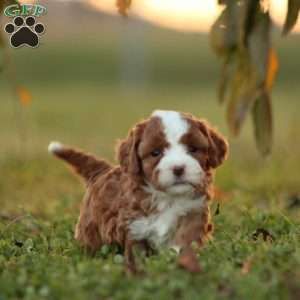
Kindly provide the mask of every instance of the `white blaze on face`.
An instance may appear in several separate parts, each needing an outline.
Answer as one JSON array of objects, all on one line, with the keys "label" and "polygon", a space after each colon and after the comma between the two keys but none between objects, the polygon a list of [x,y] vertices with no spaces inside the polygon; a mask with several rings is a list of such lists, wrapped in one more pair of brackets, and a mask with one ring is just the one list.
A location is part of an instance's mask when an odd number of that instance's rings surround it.
[{"label": "white blaze on face", "polygon": [[[193,189],[193,185],[199,184],[204,173],[198,161],[191,155],[187,151],[186,146],[180,143],[180,139],[189,131],[190,126],[186,120],[182,118],[180,113],[173,111],[159,111],[154,111],[153,116],[160,118],[164,127],[164,131],[169,147],[165,151],[157,167],[159,174],[158,181],[161,186],[166,189],[167,192],[174,194],[179,194],[191,192]],[[184,167],[184,172],[180,178],[176,177],[174,174],[174,168]]]}]

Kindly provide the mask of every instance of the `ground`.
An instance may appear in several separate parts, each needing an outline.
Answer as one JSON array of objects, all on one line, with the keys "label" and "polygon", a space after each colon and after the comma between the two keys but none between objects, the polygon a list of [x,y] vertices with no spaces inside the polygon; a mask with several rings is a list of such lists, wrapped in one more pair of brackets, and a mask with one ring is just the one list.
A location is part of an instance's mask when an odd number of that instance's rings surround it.
[{"label": "ground", "polygon": [[[40,56],[31,55],[32,52],[18,52],[15,58],[20,71],[19,80],[32,91],[34,98],[32,104],[24,108],[22,114],[15,110],[16,104],[10,93],[9,83],[0,78],[1,97],[0,126],[0,199],[1,203],[0,222],[0,299],[148,299],[300,299],[300,293],[300,187],[299,183],[300,143],[296,140],[300,137],[299,101],[300,88],[292,74],[300,64],[293,46],[287,49],[280,48],[280,55],[284,58],[286,53],[292,57],[284,63],[282,74],[274,89],[275,127],[274,152],[266,159],[262,159],[257,152],[252,137],[251,125],[247,123],[240,138],[234,140],[228,133],[224,119],[224,109],[219,106],[215,98],[216,65],[212,74],[206,74],[211,82],[197,79],[198,67],[209,71],[211,63],[217,64],[209,54],[207,47],[201,52],[200,42],[207,46],[207,40],[203,38],[193,44],[194,36],[182,37],[172,34],[169,41],[160,37],[163,49],[168,49],[166,45],[183,45],[181,51],[191,51],[184,63],[180,61],[181,53],[178,49],[171,58],[162,51],[153,54],[152,60],[165,63],[166,69],[159,69],[160,64],[154,64],[148,86],[123,88],[115,84],[112,78],[107,82],[96,81],[96,59],[108,53],[104,41],[101,47],[87,50],[85,56],[75,47],[68,51],[62,45],[59,53],[41,49]],[[138,277],[126,277],[123,270],[123,257],[116,248],[105,246],[93,257],[81,250],[73,238],[74,229],[84,188],[78,179],[59,161],[47,154],[46,148],[52,139],[81,147],[113,161],[115,143],[118,138],[124,137],[131,126],[156,108],[186,111],[207,119],[230,139],[230,158],[217,172],[216,182],[219,192],[216,200],[212,204],[215,226],[214,238],[197,253],[203,272],[194,276],[177,268],[175,253],[166,250],[141,262],[146,274]],[[57,72],[50,62],[52,58],[71,70]],[[178,62],[179,75],[170,70],[173,62]],[[194,81],[189,85],[189,69],[196,72],[191,77]],[[171,74],[170,83],[165,78],[166,74]],[[103,69],[110,69],[102,60]],[[45,62],[43,69],[38,67],[41,62]],[[91,73],[81,74],[91,68]],[[77,67],[79,76],[74,75]],[[88,65],[83,63],[83,56]],[[199,56],[199,61],[192,61]]]}]

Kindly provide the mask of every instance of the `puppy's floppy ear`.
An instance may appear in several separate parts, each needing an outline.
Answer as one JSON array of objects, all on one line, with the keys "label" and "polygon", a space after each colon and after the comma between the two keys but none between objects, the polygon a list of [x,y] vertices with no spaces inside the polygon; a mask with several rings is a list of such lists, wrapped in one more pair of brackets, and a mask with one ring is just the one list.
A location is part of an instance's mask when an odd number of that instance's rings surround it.
[{"label": "puppy's floppy ear", "polygon": [[119,146],[117,152],[117,158],[123,171],[129,173],[134,176],[139,175],[141,171],[141,167],[140,162],[138,155],[138,146],[141,140],[142,135],[145,127],[145,122],[137,124],[133,129],[131,129],[126,139],[120,141]]},{"label": "puppy's floppy ear", "polygon": [[208,140],[209,144],[208,149],[208,163],[210,167],[215,168],[216,168],[223,163],[223,161],[227,158],[228,152],[228,143],[224,137],[214,129],[205,121],[200,120],[202,121],[197,121],[198,127]]}]

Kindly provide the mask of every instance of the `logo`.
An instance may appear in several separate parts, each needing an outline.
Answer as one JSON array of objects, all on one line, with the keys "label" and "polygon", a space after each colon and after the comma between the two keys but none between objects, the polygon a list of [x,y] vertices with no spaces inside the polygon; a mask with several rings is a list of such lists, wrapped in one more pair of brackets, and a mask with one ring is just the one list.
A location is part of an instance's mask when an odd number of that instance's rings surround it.
[{"label": "logo", "polygon": [[16,5],[11,5],[5,8],[4,15],[8,17],[13,18],[12,22],[6,24],[4,28],[5,32],[10,35],[10,43],[12,47],[17,48],[24,46],[28,46],[33,48],[38,47],[39,43],[40,36],[45,32],[45,27],[41,22],[37,22],[36,18],[40,17],[48,12],[45,7],[41,5],[22,4],[22,5],[14,4]]}]

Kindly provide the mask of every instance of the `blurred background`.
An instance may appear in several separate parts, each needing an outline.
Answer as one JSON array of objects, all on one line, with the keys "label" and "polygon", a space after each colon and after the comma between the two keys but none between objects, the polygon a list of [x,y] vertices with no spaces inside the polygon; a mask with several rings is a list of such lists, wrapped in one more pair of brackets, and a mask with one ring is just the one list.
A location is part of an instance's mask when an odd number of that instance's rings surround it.
[{"label": "blurred background", "polygon": [[[299,21],[292,34],[282,39],[279,29],[275,26],[273,36],[280,63],[279,72],[272,94],[275,128],[273,153],[266,159],[261,158],[255,147],[251,124],[248,120],[240,136],[236,139],[231,138],[226,126],[224,108],[218,104],[216,91],[219,75],[219,63],[211,50],[207,31],[220,11],[215,1],[134,1],[129,19],[118,16],[114,1],[38,1],[49,9],[47,15],[40,18],[46,29],[38,48],[32,49],[25,47],[18,49],[6,48],[6,53],[12,62],[10,69],[0,72],[0,192],[1,210],[6,213],[15,213],[23,210],[42,215],[47,215],[63,205],[65,211],[71,210],[78,204],[83,191],[76,178],[69,174],[64,165],[48,155],[47,146],[50,141],[55,140],[77,146],[107,158],[113,160],[116,140],[125,136],[129,128],[156,109],[168,109],[189,112],[200,118],[204,118],[217,127],[230,140],[230,158],[217,174],[217,183],[225,199],[239,198],[243,192],[243,205],[247,205],[258,199],[261,207],[266,208],[273,200],[280,208],[299,195],[300,137],[300,61],[299,57],[300,35]],[[28,102],[20,105],[13,92],[12,79],[30,91],[32,97]],[[283,21],[286,1],[273,1],[273,16],[277,24]],[[1,16],[2,28],[9,18]]]}]

